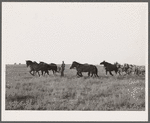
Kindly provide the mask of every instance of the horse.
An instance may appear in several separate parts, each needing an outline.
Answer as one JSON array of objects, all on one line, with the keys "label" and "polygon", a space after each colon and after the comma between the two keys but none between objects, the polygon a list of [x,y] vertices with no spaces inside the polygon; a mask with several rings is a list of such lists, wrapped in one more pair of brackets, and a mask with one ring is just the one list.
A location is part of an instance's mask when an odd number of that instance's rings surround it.
[{"label": "horse", "polygon": [[138,69],[136,65],[129,65],[129,67],[127,73],[128,74],[134,74],[138,75]]},{"label": "horse", "polygon": [[129,64],[125,63],[124,66],[124,71],[127,72],[125,73],[129,75],[131,72],[131,66],[130,68]]},{"label": "horse", "polygon": [[114,63],[114,65],[118,68],[118,72],[120,76],[121,74],[122,73],[124,72],[124,68],[123,65],[122,65],[117,62]]},{"label": "horse", "polygon": [[54,75],[56,72],[60,72],[58,71],[57,70],[57,65],[54,63],[50,63],[48,67],[48,70],[52,70],[53,72]]},{"label": "horse", "polygon": [[53,74],[57,72],[57,65],[53,63],[48,64],[44,62],[42,62],[38,63],[42,66],[39,66],[42,68],[40,68],[42,72],[42,76],[43,75],[44,70],[46,74],[47,73],[49,76],[49,72],[47,71],[52,70],[53,72]]},{"label": "horse", "polygon": [[90,74],[92,74],[91,77],[93,76],[93,73],[95,77],[100,77],[97,75],[98,71],[97,67],[95,65],[91,65],[91,64],[86,63],[83,65],[88,66],[89,65],[93,68],[95,68],[93,72],[88,72],[88,76],[90,76]]},{"label": "horse", "polygon": [[74,60],[70,68],[71,69],[76,68],[77,72],[77,75],[81,77],[83,76],[82,73],[83,72],[88,72],[88,76],[90,76],[90,73],[92,73],[91,78],[93,75],[93,74],[98,77],[97,73],[98,75],[98,70],[96,66],[92,65],[85,64],[81,64],[75,61]]},{"label": "horse", "polygon": [[[42,72],[42,75],[45,75],[45,73],[47,73],[47,75],[49,75],[49,71],[48,71],[49,69],[48,69],[49,65],[47,63],[41,62],[39,63],[39,68],[41,71]],[[46,72],[44,73],[44,72]],[[43,73],[44,73],[44,74]]]},{"label": "horse", "polygon": [[[33,62],[30,60],[26,60],[26,63],[27,67],[30,67],[30,69],[29,73],[34,76],[34,73],[37,72],[38,72],[39,77],[40,76],[39,71],[39,64],[36,62],[35,61]],[[32,74],[32,72],[33,72],[33,73]]]},{"label": "horse", "polygon": [[93,76],[93,73],[95,77],[99,77],[98,74],[98,70],[96,66],[94,65],[89,65],[94,68],[95,68],[93,72],[90,72],[89,71],[89,76],[90,74],[91,73],[92,74],[91,77]]},{"label": "horse", "polygon": [[109,71],[110,75],[114,76],[113,75],[111,72],[111,71],[115,71],[117,75],[118,70],[117,66],[107,62],[104,61],[100,63],[100,65],[104,65],[106,72],[106,76],[108,71]]},{"label": "horse", "polygon": [[141,73],[141,75],[145,75],[145,66],[137,66],[136,74],[139,76]]}]

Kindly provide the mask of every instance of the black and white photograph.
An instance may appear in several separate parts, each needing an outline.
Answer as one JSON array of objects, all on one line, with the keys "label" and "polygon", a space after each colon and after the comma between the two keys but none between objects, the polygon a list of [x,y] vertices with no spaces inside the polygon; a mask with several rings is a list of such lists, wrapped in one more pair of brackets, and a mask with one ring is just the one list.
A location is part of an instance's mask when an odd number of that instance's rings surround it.
[{"label": "black and white photograph", "polygon": [[148,2],[2,2],[2,81],[2,121],[148,121]]}]

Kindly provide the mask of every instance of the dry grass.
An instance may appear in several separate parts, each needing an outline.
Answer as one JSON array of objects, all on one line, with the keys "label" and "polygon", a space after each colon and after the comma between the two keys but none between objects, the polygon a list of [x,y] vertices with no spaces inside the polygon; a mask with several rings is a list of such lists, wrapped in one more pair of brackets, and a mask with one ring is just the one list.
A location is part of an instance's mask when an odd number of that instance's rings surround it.
[{"label": "dry grass", "polygon": [[116,76],[105,76],[105,72],[101,66],[97,66],[99,71],[98,75],[101,77],[97,78],[88,78],[86,73],[84,73],[82,78],[76,78],[76,70],[70,70],[68,65],[66,65],[65,73],[65,77],[60,77],[60,73],[54,76],[51,71],[50,76],[40,77],[30,75],[25,65],[6,65],[6,105],[6,110],[103,110],[107,111],[112,110],[123,111],[127,110],[130,111],[141,110],[145,110],[145,76],[137,76],[133,75],[127,76],[121,76],[113,74]]}]

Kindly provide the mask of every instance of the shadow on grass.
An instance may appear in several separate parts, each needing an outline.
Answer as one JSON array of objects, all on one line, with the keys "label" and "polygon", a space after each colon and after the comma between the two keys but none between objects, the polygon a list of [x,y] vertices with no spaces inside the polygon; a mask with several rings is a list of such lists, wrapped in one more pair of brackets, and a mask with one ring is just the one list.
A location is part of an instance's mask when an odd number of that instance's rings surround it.
[{"label": "shadow on grass", "polygon": [[28,99],[33,99],[34,97],[29,95],[21,96],[17,95],[19,96],[7,97],[6,100],[9,101],[13,101],[11,102],[16,101],[20,101],[18,102],[22,101],[26,101]]},{"label": "shadow on grass", "polygon": [[22,77],[25,79],[32,79],[34,77]]}]

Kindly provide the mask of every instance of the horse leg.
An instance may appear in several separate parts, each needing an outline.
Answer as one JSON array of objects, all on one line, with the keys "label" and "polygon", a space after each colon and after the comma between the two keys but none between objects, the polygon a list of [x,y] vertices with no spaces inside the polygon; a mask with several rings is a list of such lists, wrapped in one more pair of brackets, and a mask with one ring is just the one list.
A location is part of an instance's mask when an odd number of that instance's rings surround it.
[{"label": "horse leg", "polygon": [[80,74],[81,78],[83,76],[81,72]]},{"label": "horse leg", "polygon": [[47,71],[45,70],[44,69],[43,76],[46,76]]},{"label": "horse leg", "polygon": [[44,76],[46,76],[46,73],[48,76],[48,71],[46,69],[44,72]]},{"label": "horse leg", "polygon": [[96,74],[92,72],[91,78],[92,76],[93,78],[93,74],[95,78],[96,76]]},{"label": "horse leg", "polygon": [[49,76],[50,76],[49,72],[51,72],[49,70],[47,71]]},{"label": "horse leg", "polygon": [[118,71],[119,75],[121,75],[120,71]]},{"label": "horse leg", "polygon": [[81,78],[83,76],[81,72],[80,73],[79,75],[79,71],[78,74]]},{"label": "horse leg", "polygon": [[42,76],[45,76],[46,72],[44,71],[42,71]]},{"label": "horse leg", "polygon": [[118,71],[119,75],[122,75],[120,74],[120,70],[116,70],[115,73],[116,71],[116,75]]},{"label": "horse leg", "polygon": [[106,71],[106,76],[107,74],[107,69]]},{"label": "horse leg", "polygon": [[57,71],[58,70],[54,70],[55,76]]},{"label": "horse leg", "polygon": [[37,72],[40,77],[39,71],[37,71]]},{"label": "horse leg", "polygon": [[43,76],[46,76],[47,71],[45,69],[44,72]]},{"label": "horse leg", "polygon": [[34,76],[35,75],[31,72],[34,70],[30,70],[29,73]]},{"label": "horse leg", "polygon": [[48,70],[46,70],[44,71],[44,75],[45,77],[47,73],[48,76]]},{"label": "horse leg", "polygon": [[113,76],[113,73],[112,75],[111,71],[108,72]]},{"label": "horse leg", "polygon": [[116,75],[118,71],[119,70],[115,70]]},{"label": "horse leg", "polygon": [[76,75],[79,76],[80,76],[79,73],[78,71]]},{"label": "horse leg", "polygon": [[98,77],[97,76],[94,72],[94,77]]},{"label": "horse leg", "polygon": [[49,74],[48,70],[47,69],[46,72],[48,76]]},{"label": "horse leg", "polygon": [[33,72],[37,74],[37,72],[40,77],[39,71],[37,70]]},{"label": "horse leg", "polygon": [[128,76],[130,73],[129,69],[127,72]]},{"label": "horse leg", "polygon": [[96,72],[95,77],[99,77]]},{"label": "horse leg", "polygon": [[90,73],[92,78],[93,74],[93,73],[88,72],[88,77],[90,77]]},{"label": "horse leg", "polygon": [[93,76],[93,71],[91,76],[92,78]]},{"label": "horse leg", "polygon": [[88,78],[90,76],[90,72],[88,72]]},{"label": "horse leg", "polygon": [[52,70],[53,71],[53,75],[56,73],[54,72],[56,71]]},{"label": "horse leg", "polygon": [[139,76],[139,71],[137,71],[137,75]]},{"label": "horse leg", "polygon": [[82,76],[77,72],[77,76],[80,77]]},{"label": "horse leg", "polygon": [[76,76],[78,76],[78,72],[77,71]]},{"label": "horse leg", "polygon": [[43,77],[43,70],[41,70],[42,75]]},{"label": "horse leg", "polygon": [[127,71],[123,71],[125,72],[124,76],[127,75]]},{"label": "horse leg", "polygon": [[132,74],[131,73],[130,69],[128,69],[128,75]]},{"label": "horse leg", "polygon": [[34,70],[32,74],[33,74],[34,77],[35,75],[35,71]]},{"label": "horse leg", "polygon": [[37,74],[36,73],[36,71],[33,71],[33,75]]}]

